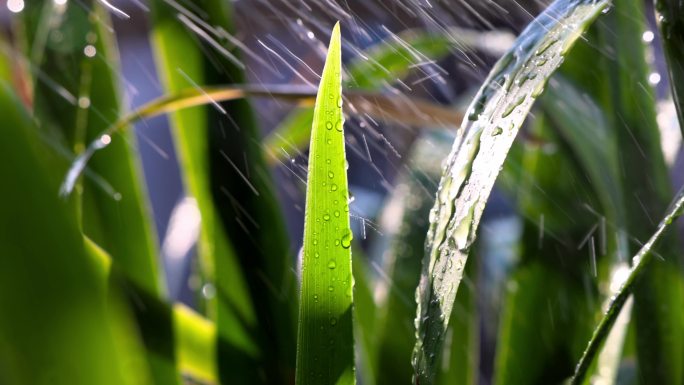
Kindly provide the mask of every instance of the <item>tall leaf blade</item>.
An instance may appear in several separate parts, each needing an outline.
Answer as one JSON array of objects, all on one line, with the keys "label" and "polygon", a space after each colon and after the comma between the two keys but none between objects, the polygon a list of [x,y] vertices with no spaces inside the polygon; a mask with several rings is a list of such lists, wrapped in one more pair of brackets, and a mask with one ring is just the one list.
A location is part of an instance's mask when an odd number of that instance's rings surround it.
[{"label": "tall leaf blade", "polygon": [[308,181],[307,188],[299,316],[296,383],[300,385],[307,384],[355,384],[352,313],[352,308],[351,233],[349,215],[345,152],[343,130],[341,83],[341,36],[338,22],[334,27],[315,106],[310,148]]},{"label": "tall leaf blade", "polygon": [[574,0],[558,0],[531,23],[518,39],[515,45],[496,65],[471,105],[469,116],[463,123],[446,164],[435,205],[430,215],[431,225],[426,244],[427,253],[423,261],[423,271],[417,293],[418,307],[416,321],[416,345],[414,350],[413,363],[417,383],[430,384],[433,380],[457,290],[462,278],[464,266],[487,198],[515,136],[534,100],[542,91],[547,79],[561,63],[564,55],[598,14],[608,6],[608,1]]},{"label": "tall leaf blade", "polygon": [[[217,297],[208,301],[207,313],[230,342],[256,355],[256,343],[248,331],[256,325],[257,320],[246,282],[242,274],[236,253],[218,216],[211,190],[209,171],[208,117],[206,107],[195,107],[171,113],[170,119],[186,189],[197,201],[202,220],[198,251],[203,271],[216,288]],[[203,55],[194,37],[177,19],[175,10],[163,0],[151,1],[153,29],[151,35],[156,56],[157,66],[166,89],[171,92],[180,92],[189,86],[188,77],[197,84],[206,84],[205,77]],[[245,381],[249,378],[258,378],[252,356],[244,362],[229,359],[232,355],[224,351],[219,343],[218,361],[227,363],[218,367],[226,370],[235,369],[232,376],[225,377],[226,381]]]},{"label": "tall leaf blade", "polygon": [[[96,1],[88,1],[83,4],[71,3],[59,4],[44,0],[28,3],[18,28],[24,28],[29,39],[26,56],[31,55],[34,80],[34,114],[44,132],[69,151],[81,152],[87,142],[97,137],[123,114],[118,86],[118,52],[107,12]],[[133,280],[153,293],[161,293],[157,255],[156,235],[147,209],[147,202],[135,149],[133,132],[126,132],[117,137],[108,151],[90,164],[90,169],[112,187],[114,192],[103,188],[90,179],[84,179],[81,201],[82,224],[84,233],[106,249]],[[58,40],[53,36],[64,36]]]}]

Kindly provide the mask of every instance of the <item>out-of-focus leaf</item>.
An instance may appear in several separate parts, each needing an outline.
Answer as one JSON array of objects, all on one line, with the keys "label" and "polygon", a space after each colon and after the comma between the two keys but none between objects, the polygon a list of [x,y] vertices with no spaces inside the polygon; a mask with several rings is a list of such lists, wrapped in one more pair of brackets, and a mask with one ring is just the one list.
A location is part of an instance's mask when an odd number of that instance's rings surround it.
[{"label": "out-of-focus leaf", "polygon": [[582,95],[573,83],[560,76],[556,76],[550,80],[545,95],[540,101],[546,118],[551,121],[568,144],[581,167],[589,174],[591,187],[597,194],[605,211],[605,216],[609,218],[612,223],[621,224],[625,221],[623,194],[621,187],[618,159],[618,150],[612,134],[609,129],[607,120],[598,106],[589,95]]},{"label": "out-of-focus leaf", "polygon": [[[118,53],[107,13],[95,2],[57,4],[52,1],[38,1],[27,4],[25,23],[17,26],[26,29],[25,36],[32,36],[26,55],[36,61],[29,63],[33,77],[34,116],[40,124],[43,139],[51,141],[54,147],[67,149],[66,153],[82,151],[86,142],[100,133],[122,115],[118,91]],[[134,282],[154,295],[162,293],[158,271],[156,237],[146,208],[147,202],[141,180],[135,150],[130,143],[133,139],[132,133],[126,133],[106,155],[93,162],[90,170],[115,190],[102,189],[99,180],[85,179],[80,186],[75,202],[83,232],[109,252],[119,266]],[[147,356],[154,382],[172,384],[177,378],[174,360],[158,360],[152,356]]]},{"label": "out-of-focus leaf", "polygon": [[680,128],[684,133],[684,2],[676,0],[657,0],[656,3],[657,14],[659,15],[659,27],[661,32],[660,36],[662,40],[667,60],[671,90],[680,123]]},{"label": "out-of-focus leaf", "polygon": [[352,242],[352,262],[354,310],[354,334],[356,373],[357,379],[365,385],[373,385],[377,384],[374,364],[377,353],[377,332],[375,328],[376,308],[373,295],[372,276],[369,258],[360,247],[356,247]]},{"label": "out-of-focus leaf", "polygon": [[[200,89],[194,88],[182,90],[175,94],[160,97],[135,110],[113,123],[94,140],[88,146],[74,161],[61,188],[62,194],[68,195],[73,191],[79,178],[94,155],[110,145],[112,137],[125,131],[134,123],[141,119],[148,119],[162,114],[175,112],[188,108],[226,101],[231,101],[248,97],[263,97],[278,98],[295,102],[302,106],[313,105],[316,90],[308,87],[304,89],[296,86],[273,86],[230,85],[226,86],[211,86]],[[376,120],[389,123],[398,123],[418,126],[431,125],[442,126],[462,119],[462,113],[430,102],[409,98],[400,99],[377,93],[349,91],[346,98],[357,107],[352,113],[358,115],[366,114]],[[311,133],[302,128],[311,125],[314,110],[301,106],[302,114],[291,114],[287,119],[300,119],[292,123],[292,129],[281,133],[286,136],[275,133],[265,139],[264,144],[268,161],[273,163],[283,159],[282,149],[292,149],[296,151],[303,149],[298,144],[309,139]]]},{"label": "out-of-focus leaf", "polygon": [[[214,119],[208,107],[197,107],[171,113],[171,120],[186,188],[197,201],[202,220],[198,248],[203,273],[208,281],[215,288],[216,296],[207,300],[207,314],[216,322],[218,334],[224,336],[230,343],[247,351],[256,351],[256,356],[248,360],[237,360],[233,353],[218,345],[218,365],[221,382],[257,383],[261,381],[257,361],[267,363],[266,372],[268,377],[274,376],[276,362],[264,358],[278,353],[278,349],[273,347],[266,351],[262,349],[259,339],[264,337],[252,332],[259,330],[273,332],[275,325],[260,327],[258,322],[274,322],[268,317],[262,317],[259,310],[269,306],[269,302],[254,303],[258,299],[252,298],[251,275],[244,274],[240,253],[250,251],[249,259],[259,261],[257,249],[252,246],[247,250],[236,248],[230,227],[221,217],[218,198],[214,188],[212,158],[222,154],[213,146],[224,141],[215,140],[220,127],[213,127]],[[151,1],[152,19],[152,37],[159,71],[166,89],[173,94],[191,87],[213,83],[216,70],[209,64],[202,46],[202,41],[197,39],[192,27],[196,25],[191,19],[194,14],[174,1]],[[235,165],[224,177],[237,178],[231,183],[225,183],[223,187],[242,200],[242,193],[235,192],[246,188],[249,194],[255,194],[249,187],[256,184],[256,178],[243,179],[239,176],[244,163],[241,155],[239,160],[232,160]],[[209,24],[216,24],[227,16],[223,3],[198,2],[194,5],[211,16]],[[231,135],[231,139],[239,146],[242,142],[241,135],[254,130],[239,117],[244,113],[237,110],[247,106],[240,104],[236,106],[219,106],[237,122],[244,125],[239,135]],[[249,200],[242,201],[238,200],[238,204],[262,225],[262,218],[258,211],[254,211]],[[281,253],[271,255],[274,261],[287,257],[283,253],[288,249],[281,249]],[[286,322],[290,317],[286,311],[281,317]],[[280,290],[279,280],[270,283]],[[257,274],[261,271],[255,267],[250,274]],[[224,65],[223,58],[212,57]],[[259,232],[265,234],[269,231],[264,227]],[[222,204],[229,209],[236,204]],[[274,243],[282,247],[277,238]],[[209,12],[208,7],[218,7]],[[224,159],[224,163],[230,168],[228,161]],[[238,234],[243,238],[250,239],[243,234]],[[258,193],[267,193],[259,188]],[[252,175],[258,174],[255,169]],[[224,68],[232,71],[231,67]]]},{"label": "out-of-focus leaf", "polygon": [[[425,237],[429,226],[428,215],[433,203],[441,171],[440,162],[448,153],[454,136],[446,131],[429,130],[424,132],[417,140],[408,158],[406,172],[401,172],[391,197],[386,205],[380,220],[385,245],[380,245],[382,256],[382,272],[375,290],[378,294],[378,317],[375,328],[378,347],[376,376],[379,383],[409,384],[411,376],[411,367],[400,365],[396,362],[409,362],[415,341],[413,321],[415,314],[414,293],[420,277],[420,265],[424,250]],[[450,342],[444,349],[444,355],[437,378],[438,383],[452,383],[467,384],[477,378],[477,347],[480,343],[472,338],[477,335],[472,319],[477,317],[471,290],[475,289],[473,284],[456,301],[457,314],[449,328]]]},{"label": "out-of-focus leaf", "polygon": [[515,136],[534,100],[542,91],[547,79],[561,63],[564,55],[598,14],[609,5],[607,1],[560,0],[555,2],[523,31],[513,48],[497,63],[472,104],[467,119],[463,123],[446,164],[435,205],[431,215],[431,224],[426,243],[428,251],[423,261],[423,270],[417,294],[418,306],[416,321],[416,343],[413,360],[416,383],[429,384],[433,381],[451,312],[468,254],[487,198]]},{"label": "out-of-focus leaf", "polygon": [[[135,283],[114,265],[109,255],[89,239],[85,238],[86,250],[90,259],[108,282],[109,291],[119,295],[118,300],[127,299],[133,308],[145,347],[156,359],[172,363],[177,362],[177,372],[194,380],[213,384],[218,382],[217,359],[216,361],[217,345],[227,343],[222,337],[217,335],[215,325],[183,304],[167,304]],[[248,357],[254,355],[254,351],[240,351],[236,347],[232,347],[236,352],[236,356]],[[125,340],[138,337],[138,333],[121,333],[118,337]]]},{"label": "out-of-focus leaf", "polygon": [[341,40],[338,22],[333,29],[328,53],[317,96],[311,138],[306,201],[304,238],[302,260],[296,379],[296,384],[354,384],[354,342],[352,316],[352,291],[353,285],[351,251],[352,234],[349,221],[349,214],[345,151],[343,129],[341,79]]},{"label": "out-of-focus leaf", "polygon": [[[27,3],[28,20],[23,26],[34,39],[30,45],[29,56],[38,61],[32,63],[34,81],[34,114],[44,132],[69,150],[79,153],[88,141],[99,135],[122,115],[118,89],[118,52],[112,31],[107,28],[110,23],[107,14],[97,2],[55,4],[52,0]],[[133,145],[133,133],[125,133],[112,147],[108,153],[91,163],[90,169],[114,188],[115,192],[104,190],[91,179],[84,180],[81,193],[81,218],[83,231],[97,243],[106,249],[133,280],[153,293],[161,293],[158,270],[156,238],[147,210],[147,201],[141,181],[137,157]]]},{"label": "out-of-focus leaf", "polygon": [[[65,171],[66,164],[46,161],[49,149],[19,102],[11,96],[10,88],[4,81],[0,86],[0,112],[3,117],[2,127],[3,139],[0,144],[3,160],[0,164],[0,178],[3,182],[3,198],[0,202],[0,306],[3,312],[0,325],[0,382],[10,384],[134,384],[150,381],[138,342],[130,337],[135,335],[125,309],[108,301],[109,295],[102,268],[89,259],[77,221],[68,205],[57,197],[58,175]],[[136,374],[130,377],[128,370]]]},{"label": "out-of-focus leaf", "polygon": [[[595,224],[595,216],[583,209],[583,205],[593,206],[597,204],[591,184],[583,177],[584,171],[571,155],[567,145],[554,134],[552,125],[546,114],[538,112],[516,149],[510,153],[500,179],[500,185],[516,193],[517,205],[525,220],[518,250],[520,258],[513,267],[507,282],[496,345],[494,384],[534,384],[557,383],[570,376],[582,348],[573,337],[587,338],[591,331],[591,322],[597,291],[592,276],[590,245],[579,250],[577,245],[595,240],[580,241]],[[601,255],[599,250],[593,257],[597,260]],[[534,317],[530,317],[531,312],[536,312]],[[547,93],[541,99],[547,99]]]}]

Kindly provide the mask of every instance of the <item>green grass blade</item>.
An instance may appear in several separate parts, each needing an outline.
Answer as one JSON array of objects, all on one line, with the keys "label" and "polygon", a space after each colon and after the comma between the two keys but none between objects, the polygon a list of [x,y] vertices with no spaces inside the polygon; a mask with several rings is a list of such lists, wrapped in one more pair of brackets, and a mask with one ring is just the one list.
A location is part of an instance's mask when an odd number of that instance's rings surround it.
[{"label": "green grass blade", "polygon": [[[380,223],[388,243],[387,250],[381,250],[383,273],[389,277],[379,281],[376,290],[381,293],[385,293],[378,301],[377,322],[376,331],[378,341],[377,368],[378,384],[410,384],[412,369],[409,365],[400,365],[396,363],[409,363],[415,342],[413,321],[416,311],[414,296],[419,281],[426,234],[429,227],[428,218],[429,211],[432,207],[441,172],[440,163],[448,154],[455,135],[446,131],[424,131],[415,143],[407,161],[408,168],[398,175],[396,184],[381,216]],[[454,341],[455,346],[463,341]]]},{"label": "green grass blade", "polygon": [[374,385],[378,383],[376,380],[375,359],[377,351],[377,330],[375,329],[376,309],[374,298],[373,283],[369,257],[353,242],[352,247],[353,294],[354,317],[353,315],[355,341],[356,369],[357,379],[365,385]]},{"label": "green grass blade", "polygon": [[[132,281],[112,263],[111,257],[103,250],[89,239],[85,237],[85,244],[90,258],[108,281],[110,292],[123,292],[135,311],[142,339],[148,352],[156,355],[157,359],[173,363],[177,361],[177,372],[196,381],[212,384],[219,382],[216,357],[217,353],[217,344],[232,344],[217,333],[215,325],[186,306],[178,303],[170,305],[152,295]],[[249,360],[254,355],[254,351],[245,351],[233,345],[231,349],[237,352],[236,359]],[[166,345],[172,345],[171,350]],[[137,333],[130,333],[136,337]],[[166,332],[171,328],[171,333]]]},{"label": "green grass blade", "polygon": [[[85,385],[90,384],[132,384],[149,381],[145,366],[140,364],[141,353],[135,339],[120,340],[119,336],[136,335],[129,327],[131,319],[117,307],[108,302],[108,292],[101,268],[89,259],[73,210],[57,196],[58,180],[54,177],[64,172],[66,165],[54,161],[46,155],[51,151],[39,135],[37,129],[19,101],[13,98],[9,86],[3,81],[0,85],[0,113],[3,117],[2,125],[3,139],[0,144],[3,160],[0,164],[0,179],[4,181],[0,203],[0,242],[3,248],[0,263],[0,306],[3,314],[0,320],[0,382],[7,384],[39,384],[43,383]],[[135,372],[137,376],[129,376],[124,369],[126,362],[131,364],[127,368]]]},{"label": "green grass blade", "polygon": [[633,264],[629,274],[626,278],[613,298],[606,312],[596,328],[590,341],[578,364],[573,378],[571,384],[576,385],[582,384],[587,373],[588,369],[614,324],[624,304],[635,289],[638,289],[639,280],[651,278],[644,274],[655,256],[654,249],[655,245],[663,236],[668,228],[678,217],[682,215],[684,206],[684,194],[680,194],[672,205],[659,225],[656,231],[632,259]]},{"label": "green grass blade", "polygon": [[[541,106],[546,118],[550,120],[571,149],[575,157],[581,166],[589,175],[592,187],[596,192],[605,211],[605,215],[609,221],[618,224],[624,224],[626,217],[624,210],[623,194],[620,177],[617,145],[608,125],[608,120],[596,102],[589,96],[585,94],[570,81],[561,76],[555,76],[540,101]],[[589,58],[584,56],[584,61]]]},{"label": "green grass blade", "polygon": [[[100,135],[111,123],[119,119],[122,111],[118,87],[118,53],[112,32],[108,30],[110,23],[108,15],[97,3],[80,4],[70,3],[59,6],[50,1],[38,1],[27,4],[25,22],[18,27],[25,27],[27,36],[36,36],[31,43],[29,52],[35,59],[34,66],[34,116],[40,121],[43,132],[71,152],[81,153],[87,141]],[[147,210],[147,202],[132,133],[126,133],[108,153],[91,164],[90,169],[114,188],[114,192],[103,189],[92,180],[84,180],[79,192],[83,231],[108,251],[127,273],[139,284],[147,287],[152,293],[162,293],[157,257],[156,235]],[[42,41],[43,29],[49,25],[53,33],[65,37],[58,42],[54,39]],[[55,83],[64,89],[56,93]],[[83,53],[86,48],[91,57]]]},{"label": "green grass blade", "polygon": [[307,384],[355,384],[352,312],[351,230],[350,228],[343,128],[341,82],[341,43],[339,23],[333,29],[328,53],[316,101],[310,148],[308,181],[307,186],[299,316],[296,383],[300,385]]},{"label": "green grass blade", "polygon": [[656,7],[659,18],[659,22],[660,36],[662,40],[668,65],[670,85],[681,129],[684,134],[684,3],[678,0],[657,0]]},{"label": "green grass blade", "polygon": [[[602,100],[619,148],[620,169],[630,171],[622,174],[623,191],[630,193],[624,195],[626,219],[623,229],[631,239],[636,240],[625,253],[629,255],[634,254],[639,246],[649,238],[656,226],[653,218],[658,218],[665,209],[672,195],[669,175],[662,151],[660,133],[656,119],[654,90],[647,86],[650,69],[643,44],[635,44],[642,36],[645,30],[644,3],[637,0],[616,0],[614,10],[597,26],[602,45],[599,49],[612,49],[615,53],[598,62],[604,72]],[[666,237],[656,252],[664,258],[664,263],[652,264],[647,268],[634,291],[633,318],[635,322],[637,357],[639,377],[654,383],[682,383],[684,379],[683,363],[684,359],[684,309],[681,305],[684,301],[684,277],[682,273],[681,246],[673,234]]]},{"label": "green grass blade", "polygon": [[[242,274],[239,260],[218,213],[211,189],[209,157],[209,121],[207,107],[197,107],[173,112],[170,118],[186,189],[197,201],[202,220],[198,250],[203,272],[211,283],[215,285],[219,295],[207,303],[207,314],[230,341],[248,351],[255,350],[256,342],[248,330],[256,327],[257,319],[245,278]],[[175,10],[164,1],[151,1],[152,29],[151,36],[161,79],[167,91],[171,93],[179,93],[190,86],[186,76],[197,84],[207,84],[203,54],[194,37],[177,19]],[[239,364],[230,360],[231,353],[219,349],[218,357],[220,368],[233,371],[233,377],[226,376],[225,381],[244,381],[248,378],[258,379],[256,366],[248,365],[238,368]]]},{"label": "green grass blade", "polygon": [[[585,172],[572,155],[568,145],[558,138],[548,116],[541,111],[537,111],[533,122],[527,126],[525,138],[517,142],[509,154],[498,184],[516,193],[518,210],[523,218],[522,232],[515,251],[519,255],[506,280],[502,303],[502,312],[496,346],[494,384],[516,385],[558,383],[570,376],[583,347],[574,341],[587,339],[591,332],[596,290],[590,265],[591,258],[587,252],[588,247],[577,248],[589,229],[596,225],[597,219],[590,215],[571,215],[587,206],[594,207],[599,205],[591,185],[586,182]],[[549,98],[546,92],[542,99]]]},{"label": "green grass blade", "polygon": [[498,62],[473,102],[467,119],[463,124],[446,165],[431,218],[431,226],[426,243],[428,252],[423,261],[423,271],[417,294],[418,308],[416,319],[416,343],[413,360],[416,382],[424,385],[432,383],[436,370],[449,319],[470,247],[473,242],[483,209],[496,177],[517,132],[534,100],[542,91],[547,79],[561,63],[564,55],[598,14],[608,6],[608,1],[560,1],[555,2],[523,32],[512,49]]}]

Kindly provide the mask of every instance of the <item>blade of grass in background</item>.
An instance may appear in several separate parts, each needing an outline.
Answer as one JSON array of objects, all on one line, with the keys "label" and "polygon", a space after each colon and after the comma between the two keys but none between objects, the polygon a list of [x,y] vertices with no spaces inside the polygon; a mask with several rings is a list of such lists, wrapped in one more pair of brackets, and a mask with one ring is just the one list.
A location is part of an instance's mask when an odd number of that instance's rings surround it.
[{"label": "blade of grass in background", "polygon": [[[87,148],[75,159],[61,187],[61,194],[66,195],[71,194],[89,162],[97,152],[109,147],[113,136],[129,129],[130,125],[144,119],[149,119],[163,114],[167,114],[194,107],[252,97],[266,97],[295,102],[302,106],[314,104],[316,90],[308,87],[282,86],[225,85],[223,86],[210,86],[200,89],[196,87],[183,89],[174,94],[159,97],[120,118],[102,131],[97,139],[91,141]],[[399,123],[418,126],[429,125],[440,125],[462,119],[462,113],[440,105],[419,99],[405,98],[399,99],[378,93],[349,91],[345,97],[358,108],[351,113],[358,115],[366,114],[375,120],[388,123]],[[273,163],[283,160],[285,153],[280,149],[291,148],[299,152],[304,149],[304,145],[296,146],[303,140],[308,140],[311,133],[302,131],[300,126],[310,120],[304,119],[299,121],[287,123],[287,132],[273,132],[265,141],[265,150],[268,162]],[[294,112],[289,118],[304,118]],[[102,142],[103,137],[108,141]],[[301,110],[309,108],[301,107]]]},{"label": "blade of grass in background", "polygon": [[300,305],[298,329],[297,367],[296,384],[354,384],[354,341],[352,319],[352,294],[353,282],[351,267],[351,245],[352,235],[350,227],[342,110],[341,75],[341,38],[339,23],[334,27],[317,97],[311,137],[306,200],[304,239],[302,255]]},{"label": "blade of grass in background", "polygon": [[[258,328],[257,314],[250,296],[248,283],[242,273],[239,257],[219,216],[212,191],[209,155],[209,120],[207,107],[197,107],[172,113],[170,118],[174,132],[174,137],[187,193],[196,199],[202,220],[198,250],[202,272],[210,285],[215,285],[217,297],[207,299],[206,312],[216,323],[219,333],[224,334],[229,342],[248,351],[253,351],[259,344],[251,333]],[[161,79],[167,91],[175,93],[197,84],[206,84],[204,54],[194,34],[178,20],[178,11],[169,2],[158,0],[150,3],[152,14],[152,38]],[[244,356],[238,359],[218,344],[218,365],[222,372],[220,378],[226,382],[258,382],[257,357]]]},{"label": "blade of grass in background", "polygon": [[[441,171],[440,163],[448,154],[454,136],[450,132],[435,130],[425,130],[417,140],[408,158],[406,171],[400,173],[391,197],[387,202],[380,220],[385,245],[379,245],[378,258],[381,262],[381,276],[375,287],[378,306],[375,337],[377,341],[376,368],[377,384],[407,384],[411,382],[412,367],[398,364],[410,362],[412,350],[415,342],[413,321],[416,310],[414,299],[415,289],[418,284],[426,234],[429,226],[428,215],[433,203]],[[445,356],[440,365],[440,372],[437,378],[438,383],[449,383],[468,384],[477,377],[478,351],[472,337],[477,335],[471,317],[477,318],[477,313],[470,302],[470,290],[463,290],[462,298],[457,298],[458,317],[450,324],[451,343],[445,346]],[[474,277],[471,270],[470,277]]]},{"label": "blade of grass in background", "polygon": [[[638,247],[650,237],[656,227],[655,218],[660,217],[672,197],[670,182],[661,147],[660,133],[656,120],[654,93],[647,80],[650,70],[645,57],[645,46],[639,42],[645,30],[644,3],[637,0],[615,0],[615,10],[608,14],[598,26],[603,47],[614,52],[598,62],[608,76],[604,95],[605,105],[619,150],[620,168],[627,171],[622,174],[623,190],[630,193],[625,196],[626,218],[626,230],[632,242],[627,255],[633,255]],[[684,379],[684,307],[684,280],[680,255],[681,249],[675,237],[671,233],[656,251],[664,259],[663,263],[651,264],[644,272],[635,289],[633,315],[636,325],[636,340],[639,377],[646,383],[680,384]]]},{"label": "blade of grass in background", "polygon": [[[34,63],[34,113],[44,132],[77,153],[84,149],[85,143],[97,137],[112,123],[120,119],[121,109],[118,87],[118,53],[112,32],[107,29],[110,19],[97,2],[56,4],[52,0],[28,3],[26,23],[17,26],[26,28],[26,36],[36,36],[28,48],[31,56],[38,61]],[[108,152],[90,165],[91,170],[113,186],[115,193],[102,189],[91,180],[84,180],[82,188],[81,209],[83,231],[108,251],[134,281],[154,293],[162,293],[158,271],[156,238],[147,208],[147,200],[143,186],[132,133],[125,133]],[[61,40],[53,37],[62,36]]]},{"label": "blade of grass in background", "polygon": [[[567,147],[554,133],[547,115],[538,111],[515,150],[511,149],[498,185],[514,193],[519,211],[524,218],[522,235],[518,247],[519,258],[511,268],[503,295],[501,317],[496,343],[494,383],[510,385],[560,383],[572,374],[576,358],[581,354],[582,345],[575,343],[575,336],[585,339],[591,334],[593,310],[596,303],[597,286],[591,266],[592,258],[588,246],[579,248],[586,233],[596,222],[594,216],[582,209],[584,205],[596,206],[597,202],[591,185],[584,177],[584,170],[580,168]],[[545,93],[542,100],[548,97]]]},{"label": "blade of grass in background", "polygon": [[662,40],[668,66],[670,86],[682,132],[684,133],[684,2],[677,0],[658,0],[655,2],[659,21],[660,36]]},{"label": "blade of grass in background", "polygon": [[4,181],[0,206],[0,243],[3,247],[0,262],[0,307],[4,310],[0,322],[0,382],[10,384],[37,384],[41,383],[82,385],[91,384],[135,384],[149,381],[140,345],[133,337],[136,333],[123,307],[107,301],[110,295],[100,267],[88,258],[73,210],[57,197],[58,178],[66,169],[66,164],[53,162],[45,155],[52,150],[45,145],[32,121],[19,101],[10,96],[10,86],[3,82],[0,86],[0,113],[3,117],[2,127],[3,139],[0,144],[3,160],[0,164],[0,179]]},{"label": "blade of grass in background", "polygon": [[542,91],[547,79],[560,64],[564,55],[596,16],[609,5],[607,1],[559,1],[555,2],[529,25],[518,39],[515,46],[498,62],[473,102],[468,117],[464,122],[447,161],[431,218],[431,225],[426,244],[428,252],[423,261],[423,272],[417,293],[418,307],[416,319],[416,341],[413,363],[417,383],[432,384],[458,286],[461,280],[467,257],[487,198],[516,133],[535,99]]},{"label": "blade of grass in background", "polygon": [[[674,223],[677,218],[682,215],[684,206],[684,194],[680,193],[658,226],[656,231],[632,259],[633,265],[629,273],[625,278],[596,329],[577,367],[571,384],[576,385],[582,383],[589,367],[616,320],[623,306],[634,290],[639,290],[640,280],[651,278],[646,273],[648,268],[656,254],[655,246],[665,234],[669,226]],[[642,374],[640,378],[644,381],[650,381],[650,377],[646,377]],[[676,375],[675,372],[669,375]]]},{"label": "blade of grass in background", "polygon": [[377,332],[375,328],[376,310],[373,294],[373,284],[370,258],[364,253],[362,248],[358,247],[358,242],[352,242],[353,299],[354,313],[353,319],[354,327],[354,335],[356,374],[357,379],[365,385],[373,385],[378,384],[376,378],[377,374],[374,365],[377,352]]},{"label": "blade of grass in background", "polygon": [[[40,122],[42,131],[52,141],[76,153],[83,151],[85,144],[96,137],[122,114],[118,89],[118,53],[108,15],[97,2],[57,4],[51,1],[40,1],[29,4],[23,24],[18,24],[25,36],[33,37],[26,48],[27,54],[35,62],[31,63],[34,88],[34,116]],[[113,187],[113,192],[102,188],[96,180],[84,178],[76,201],[83,232],[111,254],[119,267],[138,285],[155,295],[163,293],[158,272],[156,238],[147,208],[147,201],[141,178],[132,132],[122,134],[108,153],[91,163],[89,169]],[[147,357],[155,383],[174,384],[178,379],[172,348],[173,335],[170,330],[163,338],[169,342],[168,355],[155,352]]]}]

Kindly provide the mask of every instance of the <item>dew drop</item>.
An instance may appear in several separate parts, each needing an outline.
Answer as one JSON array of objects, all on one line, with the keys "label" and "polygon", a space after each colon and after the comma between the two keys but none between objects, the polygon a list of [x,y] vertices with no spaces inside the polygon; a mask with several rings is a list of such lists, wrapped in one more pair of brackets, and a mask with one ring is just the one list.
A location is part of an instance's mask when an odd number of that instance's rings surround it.
[{"label": "dew drop", "polygon": [[333,127],[333,125],[331,121],[326,121],[325,125],[326,127],[326,129],[331,130]]},{"label": "dew drop", "polygon": [[337,323],[337,319],[335,317],[331,317],[330,320],[330,324],[331,326],[335,326]]},{"label": "dew drop", "polygon": [[497,127],[493,130],[492,135],[493,136],[497,136],[503,133],[503,129],[501,127]]},{"label": "dew drop", "polygon": [[319,258],[319,256],[320,256],[318,252],[315,252],[314,256],[315,258]]},{"label": "dew drop", "polygon": [[338,188],[336,184],[332,183],[330,187],[330,190],[333,191],[337,191]]},{"label": "dew drop", "polygon": [[334,178],[334,173],[331,171],[329,171],[328,174],[328,176],[330,179]]},{"label": "dew drop", "polygon": [[352,233],[351,232],[347,230],[347,232],[342,236],[341,240],[341,244],[343,248],[348,249],[351,245],[351,241],[353,237]]},{"label": "dew drop", "polygon": [[330,292],[334,291],[334,287],[331,285],[329,286],[328,287],[328,291]]},{"label": "dew drop", "polygon": [[327,266],[328,266],[329,270],[330,268],[331,270],[336,268],[336,262],[334,260],[330,260]]},{"label": "dew drop", "polygon": [[329,221],[331,217],[330,216],[329,214],[324,214],[323,218],[325,221]]},{"label": "dew drop", "polygon": [[335,125],[335,127],[338,132],[342,132],[342,122],[339,120],[338,120]]},{"label": "dew drop", "polygon": [[334,210],[334,215],[335,217],[339,217],[340,215],[340,213],[337,209],[335,212]]}]

